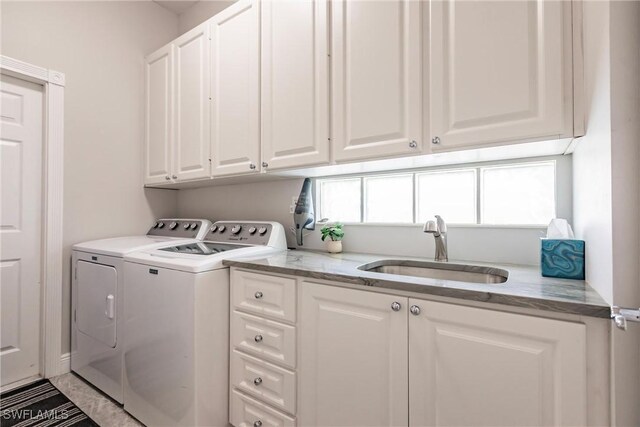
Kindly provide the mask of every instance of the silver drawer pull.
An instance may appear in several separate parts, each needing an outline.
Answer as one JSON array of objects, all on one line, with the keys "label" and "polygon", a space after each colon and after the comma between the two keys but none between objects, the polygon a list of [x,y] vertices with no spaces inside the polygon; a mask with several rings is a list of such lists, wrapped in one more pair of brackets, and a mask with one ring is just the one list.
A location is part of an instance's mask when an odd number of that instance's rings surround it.
[{"label": "silver drawer pull", "polygon": [[263,293],[261,291],[257,291],[254,296],[255,296],[256,299],[261,299],[263,297]]},{"label": "silver drawer pull", "polygon": [[411,315],[412,314],[417,316],[421,313],[421,309],[420,307],[416,305],[412,305],[410,308]]},{"label": "silver drawer pull", "polygon": [[254,385],[259,386],[262,382],[263,381],[262,378],[258,377],[256,378],[255,378],[253,382],[254,382]]},{"label": "silver drawer pull", "polygon": [[391,305],[391,309],[394,311],[399,311],[401,308],[401,304],[398,302],[393,302]]},{"label": "silver drawer pull", "polygon": [[258,343],[263,341],[263,336],[261,335],[256,335],[254,339],[256,343],[257,342]]},{"label": "silver drawer pull", "polygon": [[254,422],[253,426],[256,427],[260,427],[262,426],[262,422],[259,420],[258,420]]}]

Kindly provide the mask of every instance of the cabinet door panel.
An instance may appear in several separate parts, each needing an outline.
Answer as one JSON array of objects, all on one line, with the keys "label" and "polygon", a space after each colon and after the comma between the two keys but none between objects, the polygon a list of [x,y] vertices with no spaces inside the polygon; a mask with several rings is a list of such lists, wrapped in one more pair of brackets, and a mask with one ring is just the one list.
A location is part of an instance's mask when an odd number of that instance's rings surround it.
[{"label": "cabinet door panel", "polygon": [[323,0],[271,0],[262,2],[261,8],[262,22],[262,113],[262,134],[263,160],[267,162],[270,169],[286,168],[325,163],[329,162],[328,84],[327,29],[327,2]]},{"label": "cabinet door panel", "polygon": [[180,180],[208,177],[210,173],[209,157],[210,153],[210,120],[209,103],[210,89],[209,28],[207,24],[203,24],[186,33],[173,42],[175,55],[175,133],[174,156],[175,173]]},{"label": "cabinet door panel", "polygon": [[520,1],[466,1],[446,0],[431,3],[430,111],[432,136],[440,137],[440,144],[432,146],[434,151],[544,137],[557,138],[566,133],[567,121],[565,103],[570,103],[565,82],[566,68],[570,66],[571,52],[564,52],[564,2],[542,0]]},{"label": "cabinet door panel", "polygon": [[[259,3],[254,0],[240,0],[217,15],[210,21],[211,29],[211,49],[212,67],[211,71],[212,107],[211,131],[212,167],[212,176],[219,176],[255,172],[260,171],[259,98],[259,10]],[[251,164],[256,165],[255,169],[250,168]]]},{"label": "cabinet door panel", "polygon": [[422,124],[421,27],[421,14],[422,2],[410,0],[382,0],[378,1],[356,0],[351,1],[337,0],[332,2],[332,68],[333,90],[332,105],[333,147],[336,161],[415,154],[420,154],[422,144],[421,131]]},{"label": "cabinet door panel", "polygon": [[[397,426],[406,425],[408,420],[407,323],[406,299],[392,296],[304,282],[300,287],[300,322],[299,417],[301,425],[333,426]],[[399,311],[392,311],[391,304],[398,300],[403,308]]]},{"label": "cabinet door panel", "polygon": [[408,304],[421,306],[421,314],[409,316],[410,424],[416,426],[466,425],[482,426],[533,426],[586,425],[586,325],[442,303],[411,299]]},{"label": "cabinet door panel", "polygon": [[151,184],[165,182],[170,178],[171,172],[172,119],[173,85],[173,61],[172,46],[168,45],[150,55],[146,58],[145,73],[146,82],[145,95],[146,110],[145,119],[145,151],[144,180],[145,184]]}]

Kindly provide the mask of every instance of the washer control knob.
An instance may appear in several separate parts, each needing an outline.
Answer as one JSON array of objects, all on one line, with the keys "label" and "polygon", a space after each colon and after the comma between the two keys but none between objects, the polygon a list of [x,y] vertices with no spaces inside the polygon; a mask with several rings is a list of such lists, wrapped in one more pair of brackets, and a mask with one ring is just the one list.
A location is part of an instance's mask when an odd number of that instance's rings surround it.
[{"label": "washer control knob", "polygon": [[211,229],[210,227],[210,232],[212,232],[212,233],[216,231],[217,231],[218,227],[217,225],[212,225]]},{"label": "washer control knob", "polygon": [[197,228],[198,226],[198,224],[194,222],[195,223],[191,223],[190,228],[193,230]]},{"label": "washer control knob", "polygon": [[160,222],[157,224],[158,228],[163,228],[165,224],[162,222]]},{"label": "washer control knob", "polygon": [[218,228],[219,232],[222,233],[226,230],[226,226],[222,225],[221,224]]},{"label": "washer control knob", "polygon": [[174,221],[175,222],[171,222],[169,226],[171,230],[175,229],[178,225],[178,223]]},{"label": "washer control knob", "polygon": [[183,226],[183,227],[185,230],[189,229],[189,224],[187,223],[186,222]]},{"label": "washer control knob", "polygon": [[263,235],[267,232],[267,228],[265,227],[261,227],[258,229],[258,233],[261,235]]},{"label": "washer control knob", "polygon": [[240,225],[235,225],[231,230],[232,234],[239,234],[242,228],[242,226]]},{"label": "washer control knob", "polygon": [[257,230],[256,227],[252,227],[254,226],[250,227],[248,231],[250,232],[248,233],[252,235],[255,234],[256,230]]}]

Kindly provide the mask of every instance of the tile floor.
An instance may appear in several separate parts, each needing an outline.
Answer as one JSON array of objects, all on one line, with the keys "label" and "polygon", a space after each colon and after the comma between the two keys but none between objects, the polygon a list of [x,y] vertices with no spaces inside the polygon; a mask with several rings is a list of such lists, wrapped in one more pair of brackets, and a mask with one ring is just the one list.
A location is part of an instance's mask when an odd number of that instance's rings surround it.
[{"label": "tile floor", "polygon": [[56,387],[93,420],[102,427],[139,427],[143,425],[126,413],[122,407],[102,394],[79,377],[72,373],[68,373],[57,377],[50,378],[51,383]]}]

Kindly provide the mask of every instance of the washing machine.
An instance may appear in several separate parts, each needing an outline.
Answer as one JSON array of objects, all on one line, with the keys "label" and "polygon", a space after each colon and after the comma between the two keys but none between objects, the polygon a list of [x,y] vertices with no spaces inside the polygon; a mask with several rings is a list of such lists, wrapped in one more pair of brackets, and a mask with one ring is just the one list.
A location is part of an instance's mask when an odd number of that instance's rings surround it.
[{"label": "washing machine", "polygon": [[124,317],[124,302],[126,290],[124,286],[124,256],[129,252],[169,245],[187,244],[201,241],[210,230],[211,222],[203,219],[159,219],[153,223],[146,235],[105,239],[86,242],[74,245],[72,249],[72,294],[71,369],[117,402],[123,403],[123,364],[122,360],[124,343],[122,321]]},{"label": "washing machine", "polygon": [[245,221],[221,221],[214,223],[206,241],[173,245],[131,253],[125,256],[125,285],[128,293],[125,304],[124,395],[124,409],[145,424],[151,426],[228,426],[229,322],[229,268],[222,265],[222,261],[229,258],[262,256],[286,250],[285,232],[281,224],[273,222]]}]

